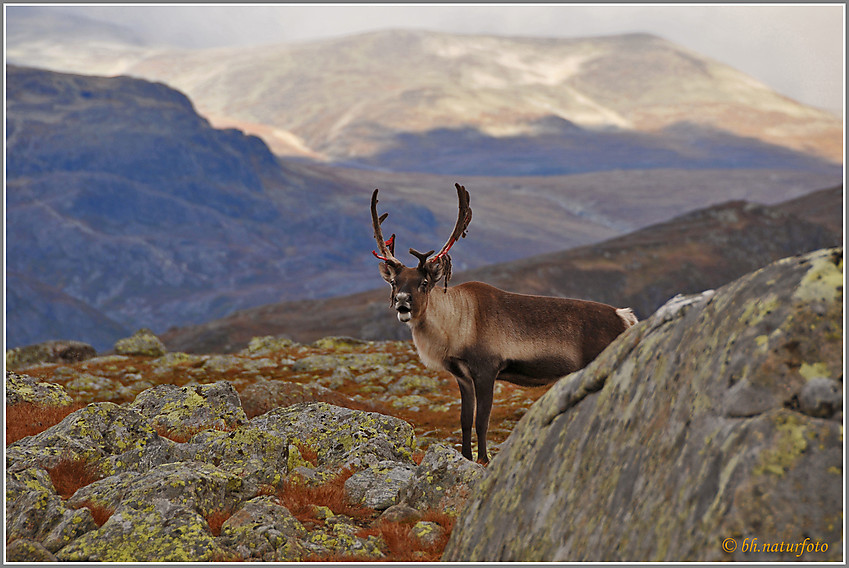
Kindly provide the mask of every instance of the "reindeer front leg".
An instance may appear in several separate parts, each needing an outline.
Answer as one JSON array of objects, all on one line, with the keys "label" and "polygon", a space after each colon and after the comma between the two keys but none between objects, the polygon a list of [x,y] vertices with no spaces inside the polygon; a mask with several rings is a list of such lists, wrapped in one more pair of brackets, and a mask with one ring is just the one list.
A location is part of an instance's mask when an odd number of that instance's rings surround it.
[{"label": "reindeer front leg", "polygon": [[493,396],[495,375],[484,377],[474,383],[476,402],[476,407],[475,426],[478,444],[477,459],[479,463],[487,464],[489,460],[487,453],[487,434],[489,422],[493,401]]},{"label": "reindeer front leg", "polygon": [[471,440],[471,433],[475,410],[475,389],[474,384],[471,379],[455,374],[456,379],[460,390],[461,398],[461,414],[460,418],[462,435],[462,456],[469,460],[472,460]]}]

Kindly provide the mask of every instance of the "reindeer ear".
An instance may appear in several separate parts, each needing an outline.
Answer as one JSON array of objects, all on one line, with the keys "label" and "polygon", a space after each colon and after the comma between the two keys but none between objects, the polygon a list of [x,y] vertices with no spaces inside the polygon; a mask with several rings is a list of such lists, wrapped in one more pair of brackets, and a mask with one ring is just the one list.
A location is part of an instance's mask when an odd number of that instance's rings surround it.
[{"label": "reindeer ear", "polygon": [[425,262],[427,272],[431,282],[436,283],[446,275],[450,273],[450,260],[446,262],[446,257],[441,257],[432,262]]},{"label": "reindeer ear", "polygon": [[379,269],[380,273],[384,280],[390,283],[394,279],[397,274],[397,272],[394,267],[390,264],[386,262],[381,262],[379,265]]}]

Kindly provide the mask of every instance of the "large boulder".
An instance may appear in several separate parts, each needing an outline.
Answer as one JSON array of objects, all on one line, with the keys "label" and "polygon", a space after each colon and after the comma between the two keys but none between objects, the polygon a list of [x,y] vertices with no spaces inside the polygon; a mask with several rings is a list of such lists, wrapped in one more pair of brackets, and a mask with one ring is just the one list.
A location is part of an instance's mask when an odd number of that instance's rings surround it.
[{"label": "large boulder", "polygon": [[47,363],[73,363],[86,360],[96,356],[96,350],[89,344],[77,341],[65,340],[53,340],[40,343],[11,349],[6,351],[6,369],[21,369],[29,366]]},{"label": "large boulder", "polygon": [[37,379],[28,375],[16,373],[12,371],[6,371],[6,406],[23,402],[41,406],[69,406],[73,401],[62,386],[56,384],[41,382]]},{"label": "large boulder", "polygon": [[322,402],[299,403],[285,408],[277,408],[252,419],[250,423],[258,429],[287,436],[293,444],[306,446],[316,452],[318,465],[334,471],[347,466],[361,468],[387,461],[411,463],[415,436],[413,427],[405,421],[386,415],[349,409]]},{"label": "large boulder", "polygon": [[212,428],[230,431],[248,422],[238,395],[232,384],[226,381],[220,381],[212,384],[180,387],[168,384],[158,385],[139,394],[129,407],[141,413],[158,431],[179,441],[185,441],[198,432]]},{"label": "large boulder", "polygon": [[159,338],[149,329],[143,328],[134,333],[132,336],[118,340],[115,344],[114,349],[116,354],[134,356],[160,357],[166,354],[167,350]]},{"label": "large boulder", "polygon": [[830,249],[782,260],[710,293],[677,301],[628,331],[589,366],[554,385],[522,419],[463,509],[442,559],[448,561],[795,561],[832,561],[842,559],[843,490],[842,409],[816,402],[816,396],[834,401],[833,392],[842,392],[843,249]]}]

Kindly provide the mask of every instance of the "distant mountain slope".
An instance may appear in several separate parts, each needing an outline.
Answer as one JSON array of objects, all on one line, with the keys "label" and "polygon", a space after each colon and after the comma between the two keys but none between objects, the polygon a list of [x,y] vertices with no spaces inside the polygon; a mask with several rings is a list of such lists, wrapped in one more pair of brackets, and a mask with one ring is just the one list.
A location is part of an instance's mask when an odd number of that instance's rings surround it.
[{"label": "distant mountain slope", "polygon": [[842,123],[834,115],[793,102],[738,71],[655,36],[643,34],[571,39],[521,38],[390,30],[316,42],[202,50],[158,49],[128,45],[110,52],[59,36],[52,48],[33,36],[20,35],[9,46],[9,61],[79,72],[102,68],[168,83],[191,96],[200,112],[218,126],[234,126],[262,137],[276,153],[393,170],[472,175],[550,175],[618,168],[772,167],[817,168],[842,161]]},{"label": "distant mountain slope", "polygon": [[[614,129],[653,133],[672,155],[684,139],[662,136],[660,131],[682,122],[815,154],[837,161],[842,159],[842,127],[836,117],[791,101],[740,72],[654,36],[644,34],[574,39],[513,38],[457,35],[417,31],[384,31],[327,41],[234,50],[165,54],[148,58],[129,68],[127,72],[167,82],[187,92],[211,118],[265,124],[295,136],[297,143],[334,161],[368,159],[380,163],[379,155],[394,149],[400,134],[435,137],[438,131],[474,131],[485,138],[531,140],[550,131],[553,117],[584,128],[607,129],[607,140],[614,138]],[[461,136],[452,147],[470,152],[469,140]],[[593,133],[572,132],[578,145]],[[691,140],[682,154],[703,149]],[[560,137],[569,141],[569,133],[559,132]],[[567,152],[560,161],[570,162]],[[676,167],[663,162],[658,167]],[[441,173],[459,173],[442,168]]]},{"label": "distant mountain slope", "polygon": [[[292,249],[315,257],[317,266],[331,254],[314,244],[318,235],[310,193],[286,190],[305,179],[287,175],[261,140],[235,131],[216,131],[196,113],[185,96],[163,85],[127,78],[94,78],[11,67],[7,68],[7,133],[6,176],[7,268],[86,303],[126,327],[160,327],[162,323],[199,321],[234,308],[279,299],[278,284],[291,271]],[[342,192],[331,184],[313,183],[313,191]],[[87,340],[91,329],[81,329],[75,339]],[[7,339],[14,345],[26,340],[10,334]],[[296,219],[288,211],[302,211]]]},{"label": "distant mountain slope", "polygon": [[13,340],[7,347],[23,346],[51,340],[78,337],[83,329],[87,341],[99,351],[110,349],[114,345],[115,338],[129,335],[131,331],[92,307],[56,289],[17,272],[6,272],[6,310],[5,325],[7,337]]},{"label": "distant mountain slope", "polygon": [[[842,243],[842,234],[828,230],[840,216],[843,192],[825,191],[812,193],[809,200],[832,212],[823,225],[788,214],[783,208],[801,210],[808,199],[800,198],[789,205],[772,207],[736,201],[701,210],[601,243],[471,270],[455,275],[452,284],[473,280],[481,280],[507,290],[524,293],[584,298],[634,308],[639,317],[644,318],[677,293],[693,293],[717,287],[776,259]],[[163,338],[171,349],[198,352],[230,351],[240,349],[255,335],[285,335],[300,341],[309,341],[328,335],[349,335],[368,339],[409,338],[409,330],[397,321],[388,305],[387,288],[319,301],[306,301],[272,304],[234,313],[227,317],[200,325],[170,330]],[[462,258],[463,241],[456,247],[455,257]],[[374,280],[380,282],[375,265]]]},{"label": "distant mountain slope", "polygon": [[[389,222],[403,246],[440,246],[453,224],[456,207],[451,186],[459,180],[472,190],[476,219],[472,235],[455,264],[457,271],[595,242],[719,201],[742,198],[770,203],[834,184],[840,177],[828,172],[797,170],[651,170],[545,177],[481,178],[390,173],[277,160],[261,140],[234,130],[214,130],[184,95],[166,86],[137,79],[91,77],[6,66],[6,186],[7,268],[47,288],[42,309],[6,315],[22,323],[6,334],[11,347],[44,337],[104,342],[95,318],[81,318],[74,336],[66,336],[72,326],[47,316],[59,292],[84,304],[125,329],[149,327],[158,332],[169,327],[205,322],[238,310],[277,301],[345,295],[375,286],[368,201],[373,188],[381,187],[381,206],[392,212]],[[9,292],[29,295],[40,286]]]}]

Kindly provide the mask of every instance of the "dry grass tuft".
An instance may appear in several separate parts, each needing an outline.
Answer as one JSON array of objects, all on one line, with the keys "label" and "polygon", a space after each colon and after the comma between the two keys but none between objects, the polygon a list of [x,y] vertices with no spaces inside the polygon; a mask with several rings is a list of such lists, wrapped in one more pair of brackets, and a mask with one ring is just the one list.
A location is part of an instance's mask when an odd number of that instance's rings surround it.
[{"label": "dry grass tuft", "polygon": [[56,492],[64,499],[71,497],[77,490],[103,478],[103,476],[96,464],[91,463],[84,458],[73,458],[67,455],[62,457],[56,465],[47,469]]},{"label": "dry grass tuft", "polygon": [[295,444],[302,458],[309,463],[314,467],[318,467],[318,454],[316,450],[312,447],[299,442],[295,443]]},{"label": "dry grass tuft", "polygon": [[234,511],[228,510],[214,510],[204,517],[209,525],[210,533],[217,538],[221,534],[222,526],[232,515]]},{"label": "dry grass tuft", "polygon": [[85,507],[89,509],[97,526],[100,527],[111,517],[114,512],[114,509],[88,501],[84,501],[75,507],[77,509]]},{"label": "dry grass tuft", "polygon": [[376,514],[375,510],[350,502],[347,498],[344,488],[345,481],[353,475],[354,469],[344,469],[338,476],[321,485],[308,485],[295,479],[285,480],[277,493],[278,502],[289,510],[291,514],[301,522],[314,525],[322,522],[316,515],[316,506],[328,507],[335,514],[339,514],[361,519],[372,519]]},{"label": "dry grass tuft", "polygon": [[87,404],[77,403],[65,406],[45,406],[24,402],[20,402],[11,406],[6,406],[6,445],[11,444],[25,437],[38,434],[57,424],[74,411],[84,408]]}]

